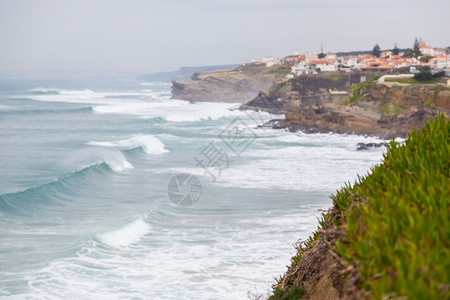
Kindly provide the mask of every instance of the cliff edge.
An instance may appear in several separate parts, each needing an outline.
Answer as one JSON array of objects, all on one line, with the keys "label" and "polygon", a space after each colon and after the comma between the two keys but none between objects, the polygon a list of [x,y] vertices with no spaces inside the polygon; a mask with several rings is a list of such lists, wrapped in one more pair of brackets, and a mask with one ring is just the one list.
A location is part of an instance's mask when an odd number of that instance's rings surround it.
[{"label": "cliff edge", "polygon": [[[241,107],[245,109],[266,110],[273,113],[285,113],[285,118],[274,122],[274,128],[285,128],[292,131],[317,132],[328,132],[372,135],[388,139],[395,137],[407,137],[411,129],[420,129],[427,118],[436,116],[439,111],[443,111],[448,118],[450,111],[450,87],[443,83],[429,84],[397,84],[393,82],[377,82],[380,75],[362,72],[351,75],[347,75],[340,73],[332,73],[317,75],[303,75],[286,82],[276,84],[266,92],[260,92],[255,99]],[[348,93],[350,81],[353,89]]]},{"label": "cliff edge", "polygon": [[285,76],[289,71],[286,66],[280,65],[269,67],[259,64],[249,64],[226,70],[194,73],[190,80],[176,80],[172,81],[172,98],[193,101],[218,102],[222,102],[245,103],[255,98],[259,91],[263,91],[267,90],[279,80]]},{"label": "cliff edge", "polygon": [[359,178],[355,185],[347,185],[331,197],[334,205],[330,210],[322,215],[319,228],[308,240],[297,244],[297,251],[286,273],[275,285],[270,300],[287,299],[450,299],[450,260],[450,249],[449,245],[450,227],[445,225],[448,221],[450,198],[450,121],[441,113],[427,123],[418,131],[413,130],[404,144],[400,145],[392,141],[381,164],[373,167],[368,175]]}]

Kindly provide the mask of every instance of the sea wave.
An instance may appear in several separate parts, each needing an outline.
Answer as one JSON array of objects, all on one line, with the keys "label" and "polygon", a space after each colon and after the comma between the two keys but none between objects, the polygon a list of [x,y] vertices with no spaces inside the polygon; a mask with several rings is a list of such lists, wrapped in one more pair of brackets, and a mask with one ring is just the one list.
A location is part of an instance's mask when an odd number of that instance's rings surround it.
[{"label": "sea wave", "polygon": [[[61,114],[82,113],[87,113],[92,112],[92,107],[91,106],[87,106],[83,107],[58,109],[26,109],[18,107],[11,107],[3,113],[12,114],[18,114],[16,115],[23,114],[29,115],[42,114]],[[2,110],[1,106],[0,110]]]},{"label": "sea wave", "polygon": [[0,212],[12,213],[20,215],[25,215],[34,214],[34,208],[51,205],[62,205],[69,195],[80,193],[83,191],[85,185],[89,183],[90,176],[97,176],[106,174],[111,171],[121,173],[128,169],[134,168],[123,156],[106,157],[103,161],[99,161],[83,167],[70,173],[55,179],[54,181],[49,182],[17,192],[0,195]]},{"label": "sea wave", "polygon": [[167,92],[154,92],[150,90],[128,91],[107,91],[109,92],[94,91],[89,89],[75,90],[52,88],[37,87],[28,91],[28,92],[23,95],[15,96],[11,98],[25,98],[30,100],[46,102],[78,103],[103,104],[123,103],[134,102],[132,101],[138,102],[141,100],[154,100],[168,96]]},{"label": "sea wave", "polygon": [[242,112],[238,110],[233,110],[236,106],[236,104],[224,103],[192,103],[183,100],[169,99],[161,101],[145,101],[122,103],[112,103],[105,105],[94,106],[93,109],[94,113],[105,114],[125,114],[134,115],[146,119],[151,119],[159,117],[164,119],[169,122],[179,123],[182,122],[196,122],[206,120],[216,120],[227,117],[232,117],[243,116]]},{"label": "sea wave", "polygon": [[137,135],[126,139],[115,141],[90,141],[86,144],[89,145],[107,147],[113,147],[129,149],[140,148],[147,154],[161,154],[169,152],[165,147],[165,146],[160,140],[155,137],[151,135]]},{"label": "sea wave", "polygon": [[[372,151],[356,151],[355,145],[360,142],[383,142],[378,138],[348,135],[326,134],[301,134],[295,135],[278,131],[276,136],[274,130],[270,129],[265,131],[261,130],[257,132],[258,136],[238,158],[230,149],[226,152],[228,161],[220,161],[220,168],[210,168],[208,173],[201,167],[182,167],[148,170],[157,174],[189,173],[199,176],[206,177],[202,180],[212,181],[216,179],[214,184],[219,186],[261,189],[271,189],[332,192],[339,188],[346,179],[352,181],[357,179],[356,174],[365,174],[368,166],[378,164],[385,148],[377,148]],[[329,172],[334,169],[341,170],[338,172]],[[314,169],[311,162],[314,162]]]},{"label": "sea wave", "polygon": [[99,114],[119,114],[132,115],[148,119],[160,117],[169,122],[196,122],[206,120],[217,120],[226,117],[243,116],[244,112],[234,109],[239,106],[235,103],[218,103],[198,102],[192,103],[188,101],[176,99],[170,99],[170,92],[166,91],[157,91],[150,89],[143,89],[136,91],[112,92],[96,92],[88,89],[82,90],[68,90],[53,88],[38,87],[29,91],[27,95],[16,96],[31,100],[49,102],[78,103],[93,104],[92,111]]},{"label": "sea wave", "polygon": [[30,93],[47,94],[66,94],[70,95],[77,94],[91,94],[96,93],[91,90],[87,89],[81,90],[68,90],[56,88],[49,88],[41,87],[37,87],[30,90],[29,91]]},{"label": "sea wave", "polygon": [[137,219],[132,222],[124,225],[118,228],[98,235],[98,238],[102,243],[112,247],[124,247],[128,246],[137,242],[144,236],[150,232],[150,225],[141,219]]}]

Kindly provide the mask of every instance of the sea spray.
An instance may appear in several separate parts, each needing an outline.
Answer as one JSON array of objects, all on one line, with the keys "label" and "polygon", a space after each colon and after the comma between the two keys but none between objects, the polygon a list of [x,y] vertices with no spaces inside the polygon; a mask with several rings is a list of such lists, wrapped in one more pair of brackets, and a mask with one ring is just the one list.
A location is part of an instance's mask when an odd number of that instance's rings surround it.
[{"label": "sea spray", "polygon": [[118,228],[98,235],[100,241],[103,243],[112,247],[125,247],[135,243],[139,241],[142,237],[150,232],[150,225],[141,219],[136,219],[135,221],[126,224]]}]

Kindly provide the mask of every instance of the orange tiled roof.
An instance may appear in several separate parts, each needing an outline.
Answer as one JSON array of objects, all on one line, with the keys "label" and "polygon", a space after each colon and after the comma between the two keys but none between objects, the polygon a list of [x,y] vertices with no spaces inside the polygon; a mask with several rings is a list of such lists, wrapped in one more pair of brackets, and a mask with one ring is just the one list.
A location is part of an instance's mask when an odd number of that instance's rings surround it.
[{"label": "orange tiled roof", "polygon": [[312,65],[325,64],[333,64],[328,60],[315,60],[308,63],[308,64]]}]

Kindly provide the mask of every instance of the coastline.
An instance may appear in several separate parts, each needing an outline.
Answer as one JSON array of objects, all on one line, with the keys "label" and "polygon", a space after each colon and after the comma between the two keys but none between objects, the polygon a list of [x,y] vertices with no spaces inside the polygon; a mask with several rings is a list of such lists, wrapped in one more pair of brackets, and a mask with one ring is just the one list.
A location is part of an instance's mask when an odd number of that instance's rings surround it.
[{"label": "coastline", "polygon": [[[297,77],[291,80],[280,80],[265,91],[260,91],[254,99],[245,104],[241,105],[240,109],[260,110],[276,114],[285,114],[285,119],[272,120],[264,125],[277,129],[285,129],[293,132],[300,131],[307,133],[334,133],[376,136],[383,139],[408,138],[405,145],[399,146],[392,142],[388,147],[388,154],[381,165],[372,168],[372,173],[383,172],[378,170],[388,169],[392,172],[408,172],[400,176],[408,179],[409,169],[401,171],[386,161],[398,158],[409,144],[420,144],[424,146],[420,149],[426,158],[431,155],[425,141],[430,138],[426,134],[431,135],[448,158],[448,136],[450,105],[450,89],[443,84],[397,84],[383,81],[377,82],[378,76],[372,76],[369,80],[361,82],[352,88],[351,94],[338,90],[345,86],[345,80],[341,82],[340,74],[323,74],[315,77],[307,75]],[[365,227],[358,221],[356,226],[350,216],[359,216],[359,209],[367,210],[368,201],[377,201],[368,199],[360,190],[360,186],[374,184],[377,189],[384,190],[384,185],[379,185],[374,177],[378,174],[369,174],[353,186],[347,186],[332,196],[333,206],[322,217],[319,229],[306,241],[296,243],[297,255],[291,259],[291,264],[285,274],[274,286],[272,299],[364,299],[413,295],[398,286],[397,279],[399,271],[391,261],[382,270],[386,286],[379,287],[378,273],[368,276],[371,270],[366,261],[354,253],[355,249],[346,250],[345,246],[349,241],[349,226],[358,227],[359,232],[353,233],[353,237],[364,236]],[[434,295],[438,297],[448,297],[449,284],[446,278],[441,283],[439,278],[433,277],[434,283],[426,287],[423,295]],[[409,154],[401,159],[416,161],[423,159]],[[421,182],[408,182],[412,192]],[[443,134],[431,129],[432,126],[439,127]],[[405,261],[400,261],[401,267],[407,268]],[[448,171],[443,180],[448,182]],[[447,192],[438,191],[439,197]],[[435,250],[428,244],[431,254]],[[413,200],[415,196],[410,194],[408,199]],[[448,160],[438,162],[448,165]],[[440,120],[435,122],[426,122],[432,119]],[[439,256],[442,260],[442,253],[433,253]],[[406,213],[406,218],[415,212]],[[375,213],[375,218],[380,218],[380,214]],[[435,164],[432,169],[441,167]],[[393,245],[386,245],[387,250]],[[443,273],[440,268],[436,273]],[[410,271],[417,275],[417,270]],[[414,286],[407,286],[414,291]],[[391,180],[402,180],[395,177]],[[395,209],[391,214],[396,215]],[[403,197],[403,193],[396,196]]]},{"label": "coastline", "polygon": [[[323,214],[318,230],[307,240],[296,244],[297,253],[292,259],[285,274],[274,286],[274,295],[268,299],[351,299],[420,298],[445,299],[450,296],[450,288],[448,272],[449,262],[445,259],[449,254],[446,237],[449,233],[448,228],[439,227],[439,223],[447,218],[449,204],[448,193],[450,148],[449,144],[450,122],[443,114],[439,114],[434,120],[430,119],[420,131],[412,131],[404,145],[391,144],[382,164],[373,168],[367,176],[362,177],[352,186],[348,185],[332,195],[333,207]],[[443,186],[439,184],[424,186],[424,181],[434,182],[442,182]],[[432,265],[425,264],[429,259],[440,263]],[[411,187],[403,191],[398,187]]]},{"label": "coastline", "polygon": [[381,76],[386,73],[369,71],[348,73],[340,71],[309,75],[300,75],[288,80],[282,76],[287,70],[282,66],[269,67],[246,65],[234,69],[211,72],[195,73],[191,81],[173,81],[172,97],[197,102],[220,102],[241,103],[240,110],[260,110],[275,114],[283,114],[285,118],[268,122],[276,129],[286,129],[290,131],[302,131],[308,133],[334,133],[376,136],[385,139],[389,139],[397,137],[406,138],[412,129],[420,129],[428,118],[435,117],[441,110],[446,117],[450,117],[450,88],[442,83],[432,84],[408,84],[391,81],[398,77],[401,82],[404,77]]},{"label": "coastline", "polygon": [[373,73],[367,73],[358,74],[358,77],[372,76],[371,78],[355,85],[350,93],[343,91],[347,85],[341,73],[331,73],[318,75],[302,75],[291,80],[274,85],[269,91],[259,93],[255,99],[241,106],[242,109],[262,110],[277,114],[281,113],[285,115],[284,119],[272,121],[273,127],[277,129],[287,129],[291,131],[302,131],[308,133],[326,133],[331,132],[345,134],[353,134],[375,136],[385,139],[391,139],[397,137],[406,138],[411,130],[418,130],[423,126],[426,120],[442,111],[447,118],[450,116],[450,90],[447,86],[440,84],[431,84],[398,85],[391,82],[378,81],[380,76]]}]

